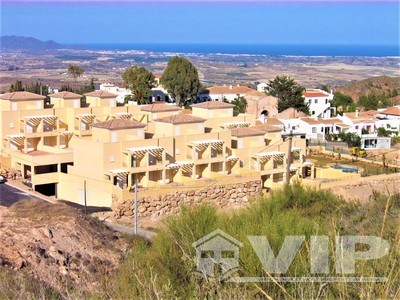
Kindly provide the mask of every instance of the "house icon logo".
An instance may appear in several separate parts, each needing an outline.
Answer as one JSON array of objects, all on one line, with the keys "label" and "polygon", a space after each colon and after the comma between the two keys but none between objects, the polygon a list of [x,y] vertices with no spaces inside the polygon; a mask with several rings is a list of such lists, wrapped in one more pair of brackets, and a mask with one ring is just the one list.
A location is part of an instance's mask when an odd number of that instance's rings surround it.
[{"label": "house icon logo", "polygon": [[243,247],[242,243],[220,229],[218,229],[203,237],[195,242],[191,245],[196,248],[197,266],[197,273],[208,278],[221,279],[226,278],[238,269],[239,265],[239,247]]}]

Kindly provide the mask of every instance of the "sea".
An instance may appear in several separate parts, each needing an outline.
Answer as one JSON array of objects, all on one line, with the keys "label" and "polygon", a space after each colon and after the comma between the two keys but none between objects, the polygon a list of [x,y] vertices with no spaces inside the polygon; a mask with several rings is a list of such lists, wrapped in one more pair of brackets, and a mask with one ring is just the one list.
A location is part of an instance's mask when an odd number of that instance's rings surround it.
[{"label": "sea", "polygon": [[86,48],[97,50],[139,50],[154,52],[183,53],[214,54],[231,55],[262,55],[285,56],[358,56],[377,57],[400,56],[400,45],[278,45],[256,44],[161,44],[149,43],[147,44],[88,44],[80,45]]}]

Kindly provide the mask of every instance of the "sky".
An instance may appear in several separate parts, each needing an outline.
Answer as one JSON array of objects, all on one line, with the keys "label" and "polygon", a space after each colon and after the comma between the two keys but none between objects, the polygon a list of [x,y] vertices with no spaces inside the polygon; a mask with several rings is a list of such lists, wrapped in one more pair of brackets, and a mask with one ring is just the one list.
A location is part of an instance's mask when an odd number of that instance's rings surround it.
[{"label": "sky", "polygon": [[100,43],[110,44],[114,43],[125,44],[145,43],[248,44],[355,45],[399,45],[399,1],[346,0],[336,1],[331,0],[285,1],[260,0],[251,2],[236,0],[205,1],[199,0],[186,0],[150,1],[124,0],[116,2],[99,0],[62,1],[0,0],[1,18],[0,35],[12,35],[29,36],[44,40],[51,40],[68,44]]}]

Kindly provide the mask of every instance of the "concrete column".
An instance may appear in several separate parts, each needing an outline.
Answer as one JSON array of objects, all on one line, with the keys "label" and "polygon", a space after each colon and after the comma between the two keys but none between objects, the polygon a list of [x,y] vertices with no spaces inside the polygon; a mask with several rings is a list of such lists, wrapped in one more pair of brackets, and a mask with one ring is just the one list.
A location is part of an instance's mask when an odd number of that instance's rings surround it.
[{"label": "concrete column", "polygon": [[192,157],[193,162],[195,160],[197,160],[196,153],[196,146],[194,145],[192,145],[192,151],[191,149],[192,155],[191,154]]},{"label": "concrete column", "polygon": [[27,147],[28,149],[28,143],[27,138],[25,138],[24,143],[24,153],[27,153],[28,152]]},{"label": "concrete column", "polygon": [[132,187],[132,173],[130,173],[128,174],[128,178],[127,185],[131,187]]},{"label": "concrete column", "polygon": [[165,167],[162,171],[162,184],[165,184],[166,182],[166,171]]},{"label": "concrete column", "polygon": [[193,165],[192,168],[192,178],[195,179],[196,179],[196,165]]},{"label": "concrete column", "polygon": [[223,174],[226,174],[226,163],[225,159],[226,155],[226,148],[224,143],[222,146],[222,157],[224,158],[223,167],[222,172],[223,170]]}]

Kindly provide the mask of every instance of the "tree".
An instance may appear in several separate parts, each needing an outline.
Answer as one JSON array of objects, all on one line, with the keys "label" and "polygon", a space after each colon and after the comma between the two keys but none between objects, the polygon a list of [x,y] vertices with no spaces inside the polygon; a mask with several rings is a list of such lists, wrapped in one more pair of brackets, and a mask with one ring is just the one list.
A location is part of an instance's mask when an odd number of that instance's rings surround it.
[{"label": "tree", "polygon": [[365,95],[361,95],[359,99],[359,105],[363,107],[367,110],[375,110],[379,108],[385,107],[389,105],[389,102],[384,94],[379,95],[373,92],[369,93],[371,94]]},{"label": "tree", "polygon": [[235,117],[241,113],[245,113],[247,108],[247,99],[246,101],[245,97],[241,96],[238,94],[236,98],[232,101],[230,102],[226,100],[226,97],[223,102],[229,103],[235,105],[234,109],[233,107],[233,113]]},{"label": "tree", "polygon": [[274,96],[278,98],[278,113],[288,108],[292,107],[298,110],[308,114],[309,110],[308,106],[305,102],[303,95],[305,88],[301,86],[288,76],[277,76],[274,80],[270,80],[265,90],[268,95]]},{"label": "tree", "polygon": [[166,89],[170,93],[180,106],[182,106],[185,104],[186,100],[190,100],[194,99],[201,88],[201,84],[199,78],[197,70],[191,62],[183,57],[175,56],[169,60],[166,69],[165,69],[161,78],[161,82]]},{"label": "tree", "polygon": [[9,91],[10,92],[24,91],[25,90],[22,84],[22,81],[16,80],[16,82],[10,86]]},{"label": "tree", "polygon": [[335,108],[341,107],[341,111],[346,112],[356,111],[356,106],[351,96],[346,95],[339,92],[335,92],[334,95],[334,96],[331,102],[332,106],[337,107]]},{"label": "tree", "polygon": [[148,103],[148,100],[151,95],[151,89],[155,84],[155,78],[153,74],[143,67],[132,66],[125,71],[122,76],[126,87],[132,91],[133,100],[140,104]]},{"label": "tree", "polygon": [[82,67],[75,65],[70,64],[68,68],[68,73],[73,77],[75,82],[77,81],[77,77],[80,77],[85,71]]},{"label": "tree", "polygon": [[345,133],[341,132],[340,134],[339,132],[339,138],[348,145],[349,148],[356,147],[361,147],[361,137],[359,136],[355,133]]},{"label": "tree", "polygon": [[322,90],[329,93],[330,92],[329,87],[325,84],[323,84],[321,88],[321,90]]}]

